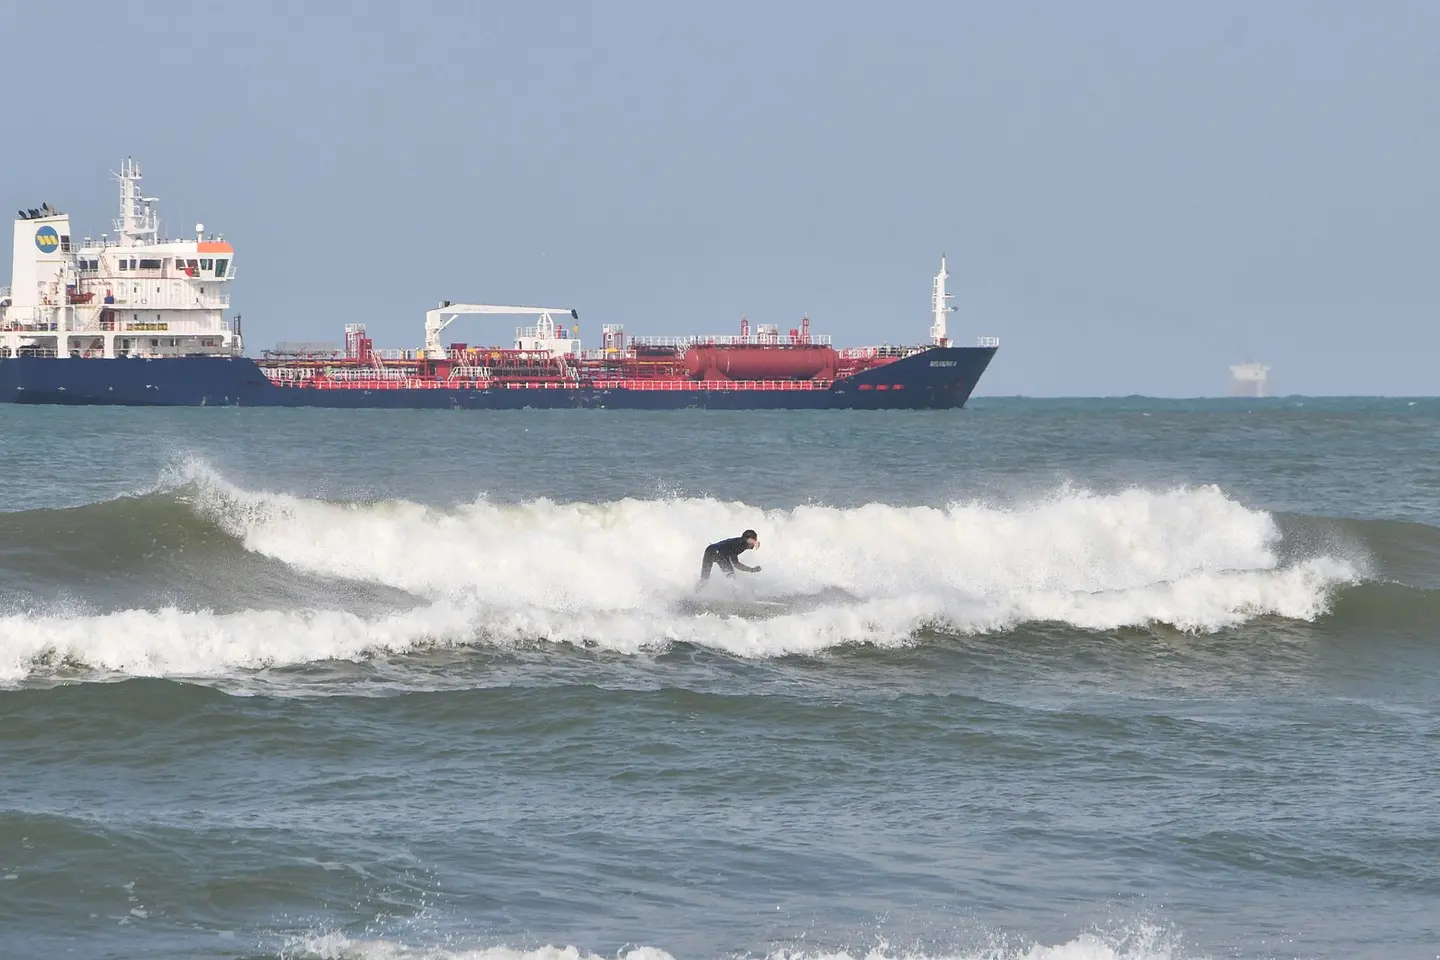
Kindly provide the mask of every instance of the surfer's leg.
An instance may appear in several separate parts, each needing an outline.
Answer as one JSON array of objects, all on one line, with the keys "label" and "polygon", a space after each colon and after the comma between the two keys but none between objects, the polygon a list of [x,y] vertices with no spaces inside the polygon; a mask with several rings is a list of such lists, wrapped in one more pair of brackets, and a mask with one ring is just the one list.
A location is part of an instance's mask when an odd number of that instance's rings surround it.
[{"label": "surfer's leg", "polygon": [[697,592],[703,588],[709,579],[712,566],[717,558],[707,549],[702,558],[702,567],[699,581],[696,586]]}]

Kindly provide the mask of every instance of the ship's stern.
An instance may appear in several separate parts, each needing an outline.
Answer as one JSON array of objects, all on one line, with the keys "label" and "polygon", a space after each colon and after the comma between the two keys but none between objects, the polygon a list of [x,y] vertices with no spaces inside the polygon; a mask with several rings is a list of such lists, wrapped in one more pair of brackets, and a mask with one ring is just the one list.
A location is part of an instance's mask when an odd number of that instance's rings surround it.
[{"label": "ship's stern", "polygon": [[0,359],[0,403],[39,404],[151,406],[259,405],[273,396],[275,390],[252,359],[243,357],[193,357],[158,359],[130,358],[64,358],[23,356]]}]

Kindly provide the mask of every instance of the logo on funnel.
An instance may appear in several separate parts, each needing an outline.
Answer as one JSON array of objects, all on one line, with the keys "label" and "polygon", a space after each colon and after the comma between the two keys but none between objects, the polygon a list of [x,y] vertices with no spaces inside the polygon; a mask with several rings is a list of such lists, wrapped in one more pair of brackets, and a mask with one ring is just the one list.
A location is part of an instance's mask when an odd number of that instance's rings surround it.
[{"label": "logo on funnel", "polygon": [[53,227],[46,225],[37,230],[35,241],[37,248],[43,253],[53,253],[59,248],[60,242],[59,235]]}]

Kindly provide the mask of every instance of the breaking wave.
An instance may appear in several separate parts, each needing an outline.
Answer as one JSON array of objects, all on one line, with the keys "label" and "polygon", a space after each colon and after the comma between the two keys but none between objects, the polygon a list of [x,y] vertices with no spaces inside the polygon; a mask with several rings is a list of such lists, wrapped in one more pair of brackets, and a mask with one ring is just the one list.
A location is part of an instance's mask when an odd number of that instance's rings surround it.
[{"label": "breaking wave", "polygon": [[[688,643],[745,658],[816,654],[846,644],[904,645],[925,634],[974,635],[1045,620],[1094,631],[1157,626],[1209,633],[1265,616],[1309,621],[1328,613],[1337,587],[1366,577],[1364,550],[1319,540],[1295,551],[1270,513],[1244,506],[1213,486],[1098,494],[1068,488],[1024,504],[953,503],[939,508],[875,504],[849,509],[812,505],[774,511],[709,499],[623,500],[600,504],[535,501],[510,506],[483,499],[447,510],[407,501],[331,502],[237,487],[202,463],[188,463],[147,494],[81,508],[18,515],[0,538],[0,563],[81,554],[104,566],[108,554],[147,558],[158,575],[180,577],[175,558],[184,549],[186,577],[202,565],[211,595],[206,603],[134,605],[98,611],[81,604],[35,604],[0,615],[0,682],[66,666],[132,675],[212,675],[234,670],[401,653],[437,646],[563,643],[629,654]],[[762,548],[747,561],[764,567],[759,576],[716,581],[698,601],[693,593],[702,545],[749,527],[760,531]],[[276,595],[295,582],[310,583],[306,604],[256,604],[253,584],[241,609],[226,600],[227,583],[248,563],[261,563]],[[357,612],[338,584],[390,591],[387,609]],[[63,534],[73,527],[87,529],[83,552]],[[77,510],[105,523],[71,523]]]},{"label": "breaking wave", "polygon": [[[1143,923],[1137,929],[1105,934],[1086,933],[1066,943],[1051,946],[1034,943],[1013,943],[1014,938],[999,939],[976,948],[941,952],[896,949],[885,943],[854,951],[780,950],[765,955],[762,960],[1176,960],[1189,954],[1179,948],[1173,936],[1158,927]],[[334,934],[300,937],[280,954],[281,960],[608,960],[595,954],[588,954],[572,946],[525,950],[501,946],[471,949],[411,947],[391,940],[357,940]],[[656,947],[643,946],[626,949],[616,955],[617,960],[677,960],[671,953]]]}]

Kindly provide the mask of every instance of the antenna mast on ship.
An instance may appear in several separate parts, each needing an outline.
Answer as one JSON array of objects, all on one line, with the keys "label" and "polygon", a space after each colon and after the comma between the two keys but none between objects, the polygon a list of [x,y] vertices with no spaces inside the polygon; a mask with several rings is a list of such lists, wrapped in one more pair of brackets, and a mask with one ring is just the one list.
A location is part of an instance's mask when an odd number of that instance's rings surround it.
[{"label": "antenna mast on ship", "polygon": [[958,309],[946,303],[953,297],[946,292],[946,281],[949,275],[946,264],[946,256],[942,254],[940,270],[934,279],[932,304],[934,316],[931,332],[932,342],[938,346],[948,346],[946,315]]},{"label": "antenna mast on ship", "polygon": [[128,247],[155,242],[158,236],[158,220],[152,205],[158,198],[140,196],[138,183],[143,178],[138,163],[127,157],[123,163],[121,173],[114,175],[121,185],[121,217],[113,222],[119,237],[119,246]]}]

